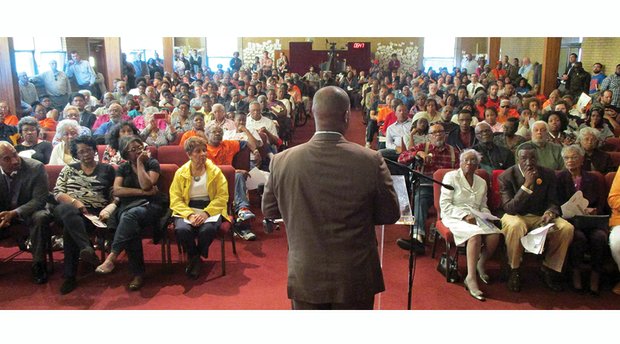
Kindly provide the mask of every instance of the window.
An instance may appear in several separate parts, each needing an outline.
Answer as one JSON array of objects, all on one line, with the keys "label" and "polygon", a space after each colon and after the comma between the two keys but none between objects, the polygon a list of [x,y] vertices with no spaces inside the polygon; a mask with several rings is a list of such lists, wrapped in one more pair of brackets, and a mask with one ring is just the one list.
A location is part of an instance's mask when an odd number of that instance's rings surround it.
[{"label": "window", "polygon": [[49,69],[49,63],[52,59],[57,61],[59,70],[63,70],[66,57],[66,52],[63,46],[62,38],[58,37],[13,37],[13,42],[15,54],[16,68],[18,73],[25,72],[30,76],[37,75]]},{"label": "window", "polygon": [[454,54],[455,50],[455,44],[456,40],[455,37],[424,37],[424,53],[423,64],[427,71],[430,67],[437,72],[441,67],[446,67],[450,70],[455,66],[455,58]]},{"label": "window", "polygon": [[142,61],[147,61],[151,58],[154,58],[156,51],[160,58],[163,56],[162,52],[163,48],[162,37],[121,37],[121,51],[125,53],[127,58],[127,61],[131,63],[136,60],[140,53]]},{"label": "window", "polygon": [[206,41],[207,43],[207,58],[206,65],[213,71],[217,70],[217,65],[221,64],[223,69],[226,70],[229,68],[229,62],[234,52],[238,50],[238,38],[235,37],[214,36],[216,37],[207,37]]}]

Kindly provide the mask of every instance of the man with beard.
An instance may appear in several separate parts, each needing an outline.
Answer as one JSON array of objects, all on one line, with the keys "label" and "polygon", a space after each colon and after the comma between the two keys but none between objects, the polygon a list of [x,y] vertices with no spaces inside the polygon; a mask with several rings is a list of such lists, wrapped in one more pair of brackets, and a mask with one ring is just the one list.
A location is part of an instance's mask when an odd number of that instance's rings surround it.
[{"label": "man with beard", "polygon": [[618,64],[615,69],[615,73],[611,75],[604,79],[601,85],[601,90],[603,91],[608,90],[612,91],[612,98],[611,105],[616,107],[620,107],[620,64]]}]

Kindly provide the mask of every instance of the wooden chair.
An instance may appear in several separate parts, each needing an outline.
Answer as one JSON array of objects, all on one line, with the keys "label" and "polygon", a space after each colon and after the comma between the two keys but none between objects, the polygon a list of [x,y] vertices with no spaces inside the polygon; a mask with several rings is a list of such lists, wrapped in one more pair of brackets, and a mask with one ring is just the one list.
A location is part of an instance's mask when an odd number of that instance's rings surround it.
[{"label": "wooden chair", "polygon": [[[226,275],[225,254],[225,239],[230,236],[233,254],[237,255],[233,229],[233,223],[225,219],[220,226],[217,236],[221,244],[221,256],[222,276]],[[217,165],[222,171],[227,181],[228,190],[229,196],[227,204],[227,210],[233,222],[234,220],[234,207],[233,209],[234,193],[235,168],[229,165]],[[162,258],[165,254],[166,262],[168,264],[172,264],[171,251],[171,242],[174,237],[175,229],[174,224],[171,220],[167,227],[167,233],[163,236],[162,247]],[[177,248],[179,255],[180,261],[185,261],[185,253],[177,240]]]},{"label": "wooden chair", "polygon": [[[437,220],[435,224],[436,228],[431,258],[435,258],[436,247],[440,235],[444,239],[445,245],[445,253],[446,257],[450,257],[452,246],[455,244],[453,235],[449,228],[444,225],[441,219],[441,211],[439,211],[437,215]],[[434,184],[434,206],[436,209],[440,209],[439,203],[441,192],[441,185],[437,184]],[[487,185],[487,196],[489,195],[490,187],[490,179],[488,173],[482,169],[478,169],[475,173],[486,181]],[[438,169],[433,175],[433,179],[440,181],[442,181],[446,173],[454,170],[451,169]],[[456,269],[458,270],[459,247],[456,247],[453,258],[456,263]],[[447,268],[446,279],[447,282],[455,282],[450,279],[452,267],[448,266]]]}]

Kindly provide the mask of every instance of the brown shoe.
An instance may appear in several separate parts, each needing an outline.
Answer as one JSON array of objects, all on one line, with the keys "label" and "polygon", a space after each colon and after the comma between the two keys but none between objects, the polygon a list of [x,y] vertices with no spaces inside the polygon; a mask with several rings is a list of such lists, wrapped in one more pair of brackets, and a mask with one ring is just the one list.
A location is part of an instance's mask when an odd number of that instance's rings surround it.
[{"label": "brown shoe", "polygon": [[540,268],[542,269],[541,270],[543,281],[548,288],[556,292],[560,292],[564,290],[563,289],[562,284],[557,281],[556,276],[558,273],[544,266]]},{"label": "brown shoe", "polygon": [[132,280],[128,285],[129,290],[134,291],[138,291],[143,285],[144,281],[142,276],[135,276]]},{"label": "brown shoe", "polygon": [[510,276],[508,282],[508,289],[513,292],[520,292],[520,273],[519,269],[511,269],[510,274]]}]

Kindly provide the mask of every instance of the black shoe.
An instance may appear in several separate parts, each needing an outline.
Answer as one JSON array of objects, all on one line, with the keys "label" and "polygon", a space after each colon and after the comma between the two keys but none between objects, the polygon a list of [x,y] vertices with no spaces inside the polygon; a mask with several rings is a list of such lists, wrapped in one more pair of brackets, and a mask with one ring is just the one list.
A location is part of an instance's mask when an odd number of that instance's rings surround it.
[{"label": "black shoe", "polygon": [[421,255],[425,253],[425,247],[423,243],[416,239],[410,240],[412,239],[408,239],[400,238],[397,241],[397,245],[402,249],[408,251],[413,250],[415,254],[419,254]]},{"label": "black shoe", "polygon": [[81,260],[90,264],[96,267],[100,265],[100,261],[92,247],[88,247],[80,251],[80,256],[79,256]]},{"label": "black shoe", "polygon": [[60,292],[63,296],[73,291],[77,286],[77,282],[75,277],[66,278],[60,288]]},{"label": "black shoe", "polygon": [[548,288],[556,292],[564,291],[562,286],[557,280],[555,275],[558,274],[550,269],[543,266],[541,270],[543,281]]},{"label": "black shoe", "polygon": [[200,272],[201,264],[201,259],[199,255],[196,256],[191,258],[185,270],[186,274],[192,279],[198,279]]},{"label": "black shoe", "polygon": [[520,274],[519,269],[511,269],[509,278],[508,283],[507,285],[509,290],[513,292],[520,292],[520,285],[521,287],[520,280]]},{"label": "black shoe", "polygon": [[32,265],[32,274],[33,282],[36,284],[42,284],[46,283],[48,279],[48,275],[47,273],[45,264],[41,262],[37,262]]}]

